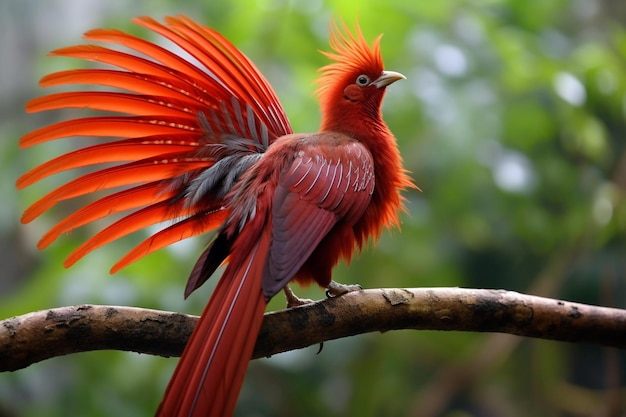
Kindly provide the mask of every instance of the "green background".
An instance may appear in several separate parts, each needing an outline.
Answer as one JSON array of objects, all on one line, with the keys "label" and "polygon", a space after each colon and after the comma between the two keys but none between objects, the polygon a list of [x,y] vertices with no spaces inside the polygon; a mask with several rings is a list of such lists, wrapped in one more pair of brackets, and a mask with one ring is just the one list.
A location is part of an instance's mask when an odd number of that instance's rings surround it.
[{"label": "green background", "polygon": [[[43,194],[76,174],[62,174],[18,192],[13,188],[16,177],[37,164],[76,147],[76,140],[65,140],[23,151],[17,149],[18,137],[32,129],[81,114],[78,109],[27,116],[22,107],[27,100],[43,94],[36,81],[46,73],[86,65],[76,60],[44,57],[49,50],[80,42],[81,33],[94,27],[113,27],[149,36],[128,21],[135,15],[161,16],[183,13],[220,31],[255,61],[276,89],[296,132],[316,131],[320,119],[314,94],[316,70],[327,62],[317,51],[326,50],[330,17],[341,15],[352,28],[357,17],[368,40],[383,32],[382,47],[386,68],[404,73],[409,79],[390,86],[383,108],[385,119],[397,138],[408,170],[423,192],[409,191],[401,231],[386,232],[375,249],[372,244],[348,267],[340,265],[333,276],[337,281],[373,287],[453,286],[505,289],[605,306],[626,307],[626,141],[626,2],[615,0],[369,1],[142,1],[100,0],[70,1],[0,0],[0,192],[0,319],[50,307],[87,303],[126,305],[199,313],[210,294],[212,281],[184,302],[182,295],[185,280],[206,239],[200,238],[158,252],[111,277],[107,270],[141,235],[95,251],[69,270],[62,268],[62,258],[97,229],[84,227],[39,253],[34,247],[44,231],[85,200],[60,206],[29,225],[19,225],[20,212]],[[239,416],[620,416],[626,410],[626,354],[610,349],[493,334],[399,331],[382,334],[368,334],[326,343],[320,355],[317,346],[252,362],[235,413]],[[0,416],[151,416],[177,360],[117,352],[93,352],[56,358],[13,373],[0,374]],[[297,293],[314,299],[324,296],[316,287]],[[269,308],[282,308],[283,300],[277,296]]]}]

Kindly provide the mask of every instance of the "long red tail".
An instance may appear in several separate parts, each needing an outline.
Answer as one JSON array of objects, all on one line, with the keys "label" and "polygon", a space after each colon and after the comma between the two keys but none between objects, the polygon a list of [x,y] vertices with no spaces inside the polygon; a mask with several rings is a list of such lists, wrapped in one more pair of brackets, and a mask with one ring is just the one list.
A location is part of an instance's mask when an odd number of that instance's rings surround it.
[{"label": "long red tail", "polygon": [[263,318],[266,301],[261,289],[261,282],[266,255],[270,244],[270,229],[259,223],[263,229],[260,236],[254,231],[259,227],[246,228],[235,242],[231,261],[214,291],[186,347],[166,390],[165,396],[156,414],[157,417],[219,417],[232,415]]}]

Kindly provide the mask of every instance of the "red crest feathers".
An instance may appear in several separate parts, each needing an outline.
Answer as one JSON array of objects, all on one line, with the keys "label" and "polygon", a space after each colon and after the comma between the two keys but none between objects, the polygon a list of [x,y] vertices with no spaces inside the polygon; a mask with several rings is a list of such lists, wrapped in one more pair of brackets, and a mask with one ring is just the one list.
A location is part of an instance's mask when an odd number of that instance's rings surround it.
[{"label": "red crest feathers", "polygon": [[330,38],[329,42],[330,46],[334,52],[330,52],[320,51],[322,54],[335,62],[320,68],[321,75],[316,82],[318,85],[316,92],[322,100],[325,95],[332,86],[337,84],[339,80],[343,81],[347,75],[351,77],[356,73],[370,72],[376,75],[380,74],[384,70],[382,56],[380,50],[380,40],[383,35],[379,35],[370,46],[365,39],[357,22],[354,34],[350,32],[346,24],[342,20],[339,24],[334,20],[329,24],[330,34]]}]

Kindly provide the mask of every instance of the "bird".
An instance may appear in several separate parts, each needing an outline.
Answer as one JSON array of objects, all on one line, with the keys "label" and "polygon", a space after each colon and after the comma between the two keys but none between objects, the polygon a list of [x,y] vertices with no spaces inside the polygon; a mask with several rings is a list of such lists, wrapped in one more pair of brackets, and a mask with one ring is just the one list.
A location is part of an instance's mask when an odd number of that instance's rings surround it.
[{"label": "bird", "polygon": [[371,44],[366,41],[357,21],[354,32],[341,20],[332,19],[329,25],[331,51],[322,53],[330,62],[319,70],[316,93],[320,104],[321,124],[317,133],[295,133],[273,88],[250,59],[215,30],[182,15],[165,17],[162,22],[146,16],[134,18],[133,22],[175,44],[180,52],[173,52],[162,45],[116,29],[94,29],[83,34],[88,43],[57,49],[49,54],[95,62],[97,66],[60,71],[42,77],[41,88],[89,85],[90,89],[55,92],[33,99],[26,104],[27,112],[85,108],[93,110],[86,117],[73,118],[36,129],[20,138],[21,149],[69,137],[84,144],[24,173],[15,184],[20,189],[64,171],[81,169],[77,177],[44,195],[25,210],[20,221],[27,224],[63,201],[95,193],[99,195],[59,222],[43,235],[37,246],[41,250],[72,230],[114,215],[110,223],[71,252],[63,263],[68,268],[93,250],[135,232],[157,225],[162,226],[112,265],[111,274],[157,250],[189,237],[206,234],[210,239],[191,270],[184,292],[185,298],[205,282],[222,264],[226,266],[183,352],[155,415],[162,417],[232,416],[268,301],[283,289],[290,307],[304,302],[292,292],[288,283],[317,284],[332,298],[361,288],[357,285],[343,285],[332,280],[331,271],[340,260],[348,261],[370,240],[376,240],[385,228],[398,227],[400,211],[406,210],[404,192],[415,186],[403,164],[396,140],[382,117],[382,101],[387,87],[406,76],[384,68],[379,35]]}]

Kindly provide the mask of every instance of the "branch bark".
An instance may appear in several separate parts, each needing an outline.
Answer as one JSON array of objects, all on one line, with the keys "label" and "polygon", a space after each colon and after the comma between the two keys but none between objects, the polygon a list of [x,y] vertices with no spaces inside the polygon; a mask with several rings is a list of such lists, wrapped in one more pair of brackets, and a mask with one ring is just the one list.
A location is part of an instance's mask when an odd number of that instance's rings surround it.
[{"label": "branch bark", "polygon": [[[266,314],[252,358],[264,357],[330,340],[368,332],[404,329],[488,332],[499,332],[529,337],[626,348],[626,310],[594,306],[500,290],[486,290],[451,288],[420,288],[416,289],[377,289],[360,291],[298,307]],[[82,305],[65,307],[30,313],[0,321],[0,371],[14,371],[49,358],[84,351],[112,349],[166,356],[180,356],[198,318],[184,314],[128,307]]]}]

